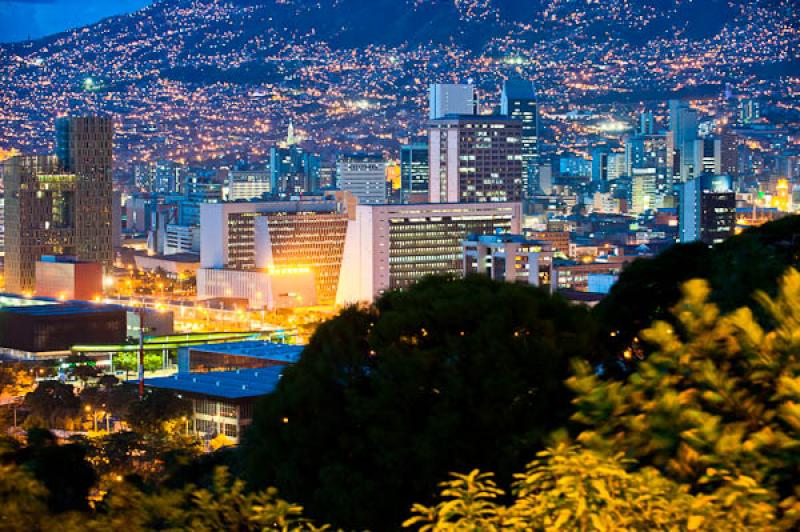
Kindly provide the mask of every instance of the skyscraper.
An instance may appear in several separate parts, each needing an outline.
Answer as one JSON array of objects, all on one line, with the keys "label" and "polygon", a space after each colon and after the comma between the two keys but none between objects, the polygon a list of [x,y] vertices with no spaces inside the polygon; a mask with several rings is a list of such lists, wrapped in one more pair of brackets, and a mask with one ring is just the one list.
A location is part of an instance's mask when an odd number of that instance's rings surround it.
[{"label": "skyscraper", "polygon": [[431,84],[429,91],[429,103],[430,107],[429,114],[431,120],[442,118],[448,115],[472,115],[477,114],[477,101],[473,84]]},{"label": "skyscraper", "polygon": [[655,121],[654,116],[652,111],[646,111],[641,113],[640,118],[640,123],[639,134],[645,136],[649,135],[653,135],[655,130]]},{"label": "skyscraper", "polygon": [[113,122],[110,118],[96,117],[64,117],[56,121],[56,151],[65,170],[77,176],[75,200],[75,225],[76,253],[79,259],[99,262],[110,268],[113,258],[112,235],[112,218]]},{"label": "skyscraper", "polygon": [[426,197],[428,193],[429,169],[429,164],[428,145],[423,141],[401,146],[400,154],[401,174],[401,188],[404,201],[416,194],[424,194]]},{"label": "skyscraper", "polygon": [[685,103],[678,100],[671,100],[669,104],[670,108],[670,128],[668,136],[668,165],[676,182],[686,182],[694,173],[693,169],[694,159],[694,142],[697,138],[697,112]]},{"label": "skyscraper", "polygon": [[720,138],[708,137],[694,141],[694,148],[693,177],[708,173],[718,175],[722,174],[722,163],[721,159],[722,151],[722,144]]},{"label": "skyscraper", "polygon": [[465,116],[461,115],[431,121],[429,131],[429,201],[435,203],[506,201],[518,201],[522,198],[523,178],[522,165],[521,122],[507,117],[487,116]]},{"label": "skyscraper", "polygon": [[113,257],[112,224],[112,143],[113,127],[111,119],[95,117],[71,117],[59,119],[56,124],[56,156],[20,156],[13,158],[7,166],[5,174],[6,198],[6,286],[9,291],[21,293],[33,291],[35,286],[35,262],[44,255],[71,255],[80,260],[98,262],[109,268]]},{"label": "skyscraper", "polygon": [[696,241],[701,241],[708,244],[716,244],[733,235],[735,227],[736,203],[730,176],[704,174],[696,178],[690,180],[680,186],[680,206],[679,215],[680,241],[684,243]]},{"label": "skyscraper", "polygon": [[538,109],[535,90],[533,82],[519,79],[505,81],[501,98],[501,114],[520,121],[522,125],[521,141],[522,145],[522,168],[525,181],[525,190],[530,197],[537,192],[536,172],[538,168],[538,150],[539,124]]}]

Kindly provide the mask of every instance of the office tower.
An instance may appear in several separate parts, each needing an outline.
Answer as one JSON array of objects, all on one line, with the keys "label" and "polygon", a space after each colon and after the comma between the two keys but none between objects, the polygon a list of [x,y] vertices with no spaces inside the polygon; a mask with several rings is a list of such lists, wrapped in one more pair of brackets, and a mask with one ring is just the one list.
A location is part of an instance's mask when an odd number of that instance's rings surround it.
[{"label": "office tower", "polygon": [[423,141],[401,146],[400,154],[401,176],[401,189],[404,202],[416,195],[423,195],[427,200],[428,192],[429,168],[429,160],[428,147],[427,143]]},{"label": "office tower", "polygon": [[176,162],[165,160],[159,160],[155,166],[155,187],[153,191],[163,193],[178,193],[182,191],[183,184],[182,181],[182,165]]},{"label": "office tower", "polygon": [[6,253],[5,262],[6,286],[9,291],[21,293],[32,292],[35,287],[35,262],[45,255],[70,255],[84,261],[98,262],[109,268],[113,259],[112,208],[112,143],[113,127],[110,119],[93,117],[79,118],[60,118],[56,124],[56,156],[17,156],[6,165],[5,177],[6,199]]},{"label": "office tower", "polygon": [[710,137],[705,138],[694,141],[694,150],[693,175],[689,177],[694,177],[703,174],[709,174],[718,175],[722,174],[722,166],[721,162],[722,146],[721,139]]},{"label": "office tower", "polygon": [[671,100],[669,104],[670,110],[670,128],[667,141],[668,155],[668,166],[672,173],[673,179],[677,182],[686,182],[694,173],[693,167],[694,161],[694,143],[697,138],[697,112],[684,103],[678,100]]},{"label": "office tower", "polygon": [[720,158],[721,169],[720,174],[729,175],[734,179],[734,185],[739,176],[739,144],[738,137],[733,133],[729,131],[723,131],[720,135],[721,144],[720,149],[721,151]]},{"label": "office tower", "polygon": [[590,177],[592,173],[592,161],[581,156],[571,155],[565,155],[558,157],[559,165],[559,176],[576,177]]},{"label": "office tower", "polygon": [[592,169],[591,173],[592,181],[599,182],[606,182],[615,180],[626,174],[626,157],[624,153],[611,153],[603,149],[597,149],[592,151]]},{"label": "office tower", "polygon": [[429,118],[433,120],[445,117],[449,115],[472,115],[477,114],[477,100],[473,84],[431,84],[429,91]]},{"label": "office tower", "polygon": [[641,215],[648,211],[656,208],[656,197],[657,193],[656,180],[656,168],[638,168],[633,170],[632,178],[632,199],[630,213],[637,215]]},{"label": "office tower", "polygon": [[381,155],[363,154],[340,154],[337,158],[337,185],[340,190],[351,192],[358,200],[359,204],[366,205],[386,203],[387,197],[386,170],[386,163]]},{"label": "office tower", "polygon": [[111,119],[98,117],[66,117],[56,120],[56,150],[64,170],[77,175],[75,201],[75,242],[76,254],[80,260],[99,262],[106,268],[111,266],[113,258],[112,233],[112,181],[113,159],[112,151],[113,123]]},{"label": "office tower", "polygon": [[761,116],[760,104],[758,100],[750,98],[742,100],[739,104],[739,123],[742,125],[749,125],[759,120]]},{"label": "office tower", "polygon": [[536,193],[535,174],[538,168],[538,107],[533,82],[524,80],[509,80],[504,83],[501,99],[501,114],[521,122],[522,126],[521,142],[522,146],[522,163],[526,195],[530,196]]},{"label": "office tower", "polygon": [[653,135],[655,130],[655,123],[654,116],[652,111],[646,111],[641,113],[640,120],[639,135],[645,136],[649,135]]},{"label": "office tower", "polygon": [[249,200],[262,197],[265,194],[269,194],[273,188],[271,186],[272,174],[271,170],[231,170],[228,175],[228,186],[227,201]]},{"label": "office tower", "polygon": [[506,117],[488,116],[453,116],[430,122],[429,139],[430,176],[429,181],[429,201],[435,203],[504,201],[518,201],[522,198],[523,180],[522,166],[521,123]]},{"label": "office tower", "polygon": [[338,304],[368,301],[388,290],[407,288],[429,274],[445,274],[459,276],[463,274],[463,241],[471,234],[481,235],[520,232],[522,208],[520,203],[466,204],[446,204],[432,204],[357,206],[355,220],[349,221],[337,299]]},{"label": "office tower", "polygon": [[288,145],[288,139],[286,146],[271,148],[270,154],[271,185],[273,194],[280,197],[290,197],[305,194],[314,194],[320,190],[320,173],[321,163],[318,155],[305,152],[301,147],[294,143]]},{"label": "office tower", "polygon": [[679,217],[680,241],[684,243],[696,241],[701,241],[708,244],[717,244],[734,234],[735,225],[736,203],[730,176],[704,174],[682,184],[680,188],[680,202]]}]

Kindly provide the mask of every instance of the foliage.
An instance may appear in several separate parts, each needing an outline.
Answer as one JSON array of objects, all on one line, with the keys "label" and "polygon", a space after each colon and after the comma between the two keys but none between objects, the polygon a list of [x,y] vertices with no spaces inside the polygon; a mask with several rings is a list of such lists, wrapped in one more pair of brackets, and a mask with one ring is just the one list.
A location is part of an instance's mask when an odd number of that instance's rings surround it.
[{"label": "foliage", "polygon": [[129,406],[127,419],[133,430],[144,435],[157,435],[168,437],[176,432],[168,429],[167,422],[173,422],[192,413],[190,401],[179,397],[173,391],[158,389],[148,389],[141,400],[133,403]]},{"label": "foliage", "polygon": [[506,494],[492,481],[493,475],[475,470],[468,474],[455,474],[450,481],[442,483],[441,502],[433,506],[415,505],[404,527],[416,527],[423,531],[466,530],[575,530],[598,531],[623,530],[722,530],[733,531],[769,527],[775,522],[771,507],[760,500],[762,490],[748,486],[738,486],[723,497],[689,494],[688,488],[666,478],[652,467],[631,472],[632,460],[624,459],[622,453],[609,456],[563,442],[539,454],[523,474],[516,474],[512,489],[514,499],[508,506],[498,503]]},{"label": "foliage", "polygon": [[276,485],[291,498],[303,503],[315,518],[349,528],[394,528],[402,519],[406,508],[415,500],[426,500],[434,487],[448,472],[472,467],[491,468],[508,480],[542,444],[550,432],[569,420],[571,396],[565,386],[569,359],[589,352],[595,339],[587,311],[537,289],[478,277],[461,280],[428,277],[404,292],[387,293],[371,308],[349,308],[319,328],[297,365],[286,369],[276,391],[257,404],[253,426],[245,436],[243,454],[245,471],[254,486]]},{"label": "foliage", "polygon": [[618,351],[625,349],[639,332],[656,320],[665,320],[676,325],[669,311],[681,298],[680,287],[684,282],[698,278],[707,279],[712,289],[710,300],[726,313],[744,306],[750,307],[760,321],[765,317],[751,295],[760,290],[774,296],[782,273],[789,267],[800,267],[800,216],[788,216],[748,230],[727,240],[711,249],[700,243],[676,245],[654,258],[637,260],[625,269],[608,296],[596,306],[593,313],[608,331],[614,331],[618,334],[610,339]]},{"label": "foliage", "polygon": [[28,430],[28,444],[24,447],[9,442],[0,456],[0,463],[7,465],[18,465],[28,472],[48,490],[47,507],[54,513],[86,509],[88,493],[97,478],[90,464],[86,460],[86,450],[82,445],[76,444],[59,445],[55,437],[49,431],[38,429]]},{"label": "foliage", "polygon": [[[119,370],[133,373],[138,371],[138,362],[139,354],[135,352],[121,352],[114,355],[114,367]],[[144,364],[145,370],[150,372],[162,369],[163,365],[162,356],[158,353],[145,352],[144,359]]]},{"label": "foliage", "polygon": [[623,381],[603,381],[584,363],[577,363],[577,374],[568,382],[577,395],[575,420],[589,427],[579,438],[592,449],[623,449],[644,464],[656,466],[669,477],[688,484],[694,492],[737,497],[742,488],[762,490],[764,499],[780,510],[781,525],[788,528],[800,524],[800,491],[797,484],[800,470],[800,274],[791,268],[781,280],[778,294],[773,298],[762,292],[756,295],[769,326],[763,328],[747,306],[725,315],[709,300],[710,288],[706,281],[696,280],[684,284],[684,298],[673,310],[676,327],[661,320],[643,332],[643,338],[655,345],[657,350],[641,363],[636,372]]},{"label": "foliage", "polygon": [[205,531],[232,530],[244,532],[268,530],[289,531],[323,531],[327,527],[316,527],[302,515],[303,508],[278,498],[275,489],[251,493],[246,492],[242,480],[232,480],[225,467],[215,470],[212,486],[208,489],[198,488],[190,485],[180,489],[164,489],[151,492],[144,491],[127,482],[118,482],[97,501],[94,510],[56,514],[49,511],[45,501],[53,494],[21,468],[14,465],[0,465],[0,532],[41,530],[90,531],[122,530],[133,532],[156,530],[190,530]]},{"label": "foliage", "polygon": [[0,532],[25,532],[41,529],[40,525],[42,518],[47,512],[45,498],[47,493],[46,489],[29,474],[14,464],[0,464]]},{"label": "foliage", "polygon": [[75,393],[72,385],[65,384],[56,380],[40,381],[33,391],[26,394],[23,405],[34,417],[44,420],[49,428],[67,427],[73,424],[74,420],[81,415],[81,407],[80,400]]}]

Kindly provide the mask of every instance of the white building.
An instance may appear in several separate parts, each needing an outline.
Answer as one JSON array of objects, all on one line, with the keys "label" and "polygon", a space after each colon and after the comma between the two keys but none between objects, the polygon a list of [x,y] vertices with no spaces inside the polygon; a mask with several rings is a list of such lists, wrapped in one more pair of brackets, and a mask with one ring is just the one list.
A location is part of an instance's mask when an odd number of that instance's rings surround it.
[{"label": "white building", "polygon": [[463,241],[471,234],[479,235],[520,232],[523,206],[516,202],[500,203],[379,205],[375,206],[358,206],[355,219],[348,224],[341,274],[337,294],[337,304],[371,301],[387,290],[407,288],[427,275],[444,274],[459,276],[463,275]]},{"label": "white building", "polygon": [[387,197],[386,162],[379,157],[367,155],[347,155],[339,158],[337,162],[338,188],[353,194],[361,205],[370,205],[386,203]]},{"label": "white building", "polygon": [[263,194],[271,192],[271,170],[264,170],[262,171],[230,171],[227,198],[228,201],[232,201],[247,200],[261,198]]},{"label": "white building", "polygon": [[473,84],[431,84],[429,91],[429,101],[430,109],[429,116],[431,120],[442,118],[448,115],[470,115],[477,114],[477,100]]}]

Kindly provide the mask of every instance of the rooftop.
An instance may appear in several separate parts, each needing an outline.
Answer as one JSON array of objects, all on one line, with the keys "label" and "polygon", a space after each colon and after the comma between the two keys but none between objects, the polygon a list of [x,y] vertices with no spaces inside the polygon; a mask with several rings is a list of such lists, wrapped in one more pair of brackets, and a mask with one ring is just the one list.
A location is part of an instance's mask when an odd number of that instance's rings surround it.
[{"label": "rooftop", "polygon": [[80,301],[64,301],[48,298],[28,298],[13,294],[0,294],[0,312],[5,312],[35,316],[50,316],[74,314],[99,313],[113,311],[125,310],[119,306]]},{"label": "rooftop", "polygon": [[204,373],[190,373],[178,374],[168,377],[151,378],[145,380],[145,385],[149,387],[172,390],[184,393],[203,395],[228,399],[238,399],[256,397],[270,393],[274,391],[278,383],[284,368],[280,366],[273,367]]},{"label": "rooftop", "polygon": [[303,346],[278,343],[262,340],[247,340],[245,341],[201,345],[189,347],[190,351],[199,351],[227,355],[232,355],[266,359],[279,361],[289,363],[297,363],[304,348]]}]

